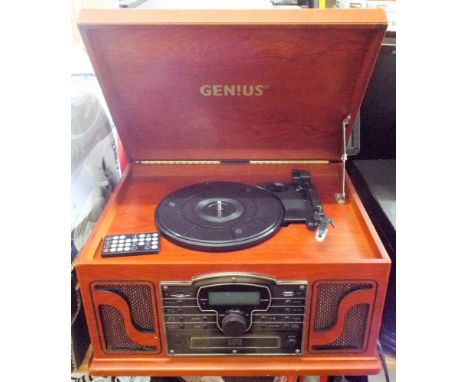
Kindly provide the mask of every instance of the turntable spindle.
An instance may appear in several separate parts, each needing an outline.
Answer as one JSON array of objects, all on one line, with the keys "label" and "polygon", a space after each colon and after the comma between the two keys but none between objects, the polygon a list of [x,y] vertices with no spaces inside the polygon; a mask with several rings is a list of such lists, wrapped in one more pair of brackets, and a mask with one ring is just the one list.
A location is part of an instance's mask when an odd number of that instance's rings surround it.
[{"label": "turntable spindle", "polygon": [[222,202],[218,200],[217,203],[217,217],[220,218],[222,217],[222,213],[223,209]]}]

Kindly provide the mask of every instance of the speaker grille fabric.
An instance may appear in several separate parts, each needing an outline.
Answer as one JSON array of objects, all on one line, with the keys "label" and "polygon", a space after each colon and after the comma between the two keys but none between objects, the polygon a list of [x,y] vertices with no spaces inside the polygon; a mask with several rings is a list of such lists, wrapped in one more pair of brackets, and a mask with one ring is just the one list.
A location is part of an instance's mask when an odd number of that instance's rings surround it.
[{"label": "speaker grille fabric", "polygon": [[314,332],[324,332],[329,330],[335,326],[338,318],[338,312],[340,303],[346,296],[354,291],[368,289],[372,288],[372,284],[368,283],[348,283],[327,283],[319,284],[317,288],[317,292],[315,312],[314,323]]},{"label": "speaker grille fabric", "polygon": [[124,320],[121,313],[116,309],[111,306],[105,305],[100,305],[99,310],[104,333],[105,344],[108,351],[155,351],[157,347],[139,345],[127,336],[124,325]]},{"label": "speaker grille fabric", "polygon": [[314,350],[354,350],[362,348],[366,332],[366,327],[369,308],[369,304],[359,304],[352,307],[345,316],[344,324],[342,333],[335,341],[325,345],[319,345],[313,346]]},{"label": "speaker grille fabric", "polygon": [[134,325],[138,330],[145,332],[154,332],[154,318],[152,306],[151,291],[149,286],[136,284],[135,285],[117,284],[110,285],[100,285],[95,288],[98,290],[106,290],[115,293],[124,298],[129,306],[131,318]]}]

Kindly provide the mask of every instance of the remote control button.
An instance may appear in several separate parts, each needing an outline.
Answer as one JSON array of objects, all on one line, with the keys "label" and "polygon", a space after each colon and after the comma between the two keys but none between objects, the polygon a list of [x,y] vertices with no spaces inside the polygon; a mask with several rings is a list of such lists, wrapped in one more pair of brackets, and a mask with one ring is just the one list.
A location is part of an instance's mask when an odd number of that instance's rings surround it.
[{"label": "remote control button", "polygon": [[157,247],[159,246],[154,245],[150,248],[155,249],[159,248]]},{"label": "remote control button", "polygon": [[144,241],[139,241],[138,244],[140,245],[144,245]]},{"label": "remote control button", "polygon": [[110,251],[108,250],[110,249],[106,248],[102,251],[106,253]]},{"label": "remote control button", "polygon": [[139,240],[137,238],[133,238],[132,241],[135,242]]},{"label": "remote control button", "polygon": [[110,252],[116,252],[116,248],[111,248]]},{"label": "remote control button", "polygon": [[126,236],[122,235],[118,237],[121,239],[125,239],[125,237]]},{"label": "remote control button", "polygon": [[127,243],[131,242],[131,239],[126,239],[125,242]]},{"label": "remote control button", "polygon": [[139,237],[145,237],[145,234],[140,234]]}]

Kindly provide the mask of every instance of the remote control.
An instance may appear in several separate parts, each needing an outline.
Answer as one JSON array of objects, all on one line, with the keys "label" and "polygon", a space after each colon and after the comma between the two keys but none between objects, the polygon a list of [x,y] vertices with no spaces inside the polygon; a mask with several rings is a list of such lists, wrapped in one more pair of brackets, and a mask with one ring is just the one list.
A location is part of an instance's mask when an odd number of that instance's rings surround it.
[{"label": "remote control", "polygon": [[159,253],[160,244],[159,241],[159,232],[149,232],[147,233],[123,234],[108,235],[104,237],[104,241],[101,253],[101,257],[112,257],[131,256],[149,254],[155,254]]}]

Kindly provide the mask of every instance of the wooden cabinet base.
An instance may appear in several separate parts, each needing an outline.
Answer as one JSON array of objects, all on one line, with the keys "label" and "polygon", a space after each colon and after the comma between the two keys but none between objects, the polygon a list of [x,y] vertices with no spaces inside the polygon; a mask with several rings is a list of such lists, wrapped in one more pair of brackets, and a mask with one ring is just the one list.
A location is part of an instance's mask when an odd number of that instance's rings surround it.
[{"label": "wooden cabinet base", "polygon": [[[153,221],[154,208],[162,197],[183,184],[224,179],[228,173],[231,180],[254,184],[270,179],[287,180],[294,165],[286,164],[260,165],[131,165],[122,182],[116,190],[76,264],[94,355],[89,369],[93,375],[107,375],[298,375],[359,375],[377,373],[380,368],[376,348],[390,267],[390,261],[350,181],[346,181],[348,199],[345,204],[336,204],[332,192],[339,187],[339,164],[302,165],[312,174],[319,193],[323,196],[324,209],[336,224],[323,243],[317,242],[313,233],[300,224],[285,227],[264,243],[247,249],[225,253],[208,253],[182,248],[162,237],[160,254],[105,259],[100,255],[104,235],[128,232],[147,232],[154,230]],[[163,287],[168,282],[189,282],[200,277],[224,272],[268,276],[284,282],[300,280],[306,287],[301,298],[305,305],[300,315],[304,333],[297,345],[301,354],[284,355],[280,354],[174,355],[169,338],[191,332],[171,332],[171,327],[187,316],[203,320],[203,314],[191,312],[199,308],[180,306],[169,306]],[[175,295],[195,292],[183,287]],[[294,311],[283,315],[292,318]],[[178,297],[170,300],[178,305]],[[224,335],[214,329],[220,339]]]},{"label": "wooden cabinet base", "polygon": [[185,357],[174,359],[155,359],[151,360],[145,359],[93,359],[90,365],[90,374],[98,376],[114,375],[143,376],[177,376],[214,375],[237,376],[273,376],[296,375],[369,375],[377,374],[381,368],[381,361],[377,358],[336,359],[332,358],[322,359],[298,358],[293,360],[289,358],[277,358],[274,363],[270,360],[262,360],[255,358],[233,360],[228,358],[221,363],[214,363],[212,357],[202,358]]}]

